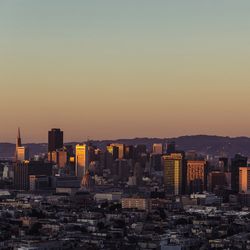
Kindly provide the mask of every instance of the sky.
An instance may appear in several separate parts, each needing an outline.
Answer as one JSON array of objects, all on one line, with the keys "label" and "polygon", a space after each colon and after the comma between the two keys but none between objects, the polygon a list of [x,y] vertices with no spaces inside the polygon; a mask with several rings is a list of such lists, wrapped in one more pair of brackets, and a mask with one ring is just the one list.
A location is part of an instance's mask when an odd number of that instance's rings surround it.
[{"label": "sky", "polygon": [[236,136],[250,136],[250,42],[250,0],[153,0],[128,0],[124,1],[112,0],[99,1],[95,0],[0,0],[0,142],[15,142],[17,127],[21,127],[23,142],[47,142],[47,131],[51,128],[58,127],[65,131],[65,141],[80,141],[89,139],[105,139],[147,137],[173,137],[183,135],[206,134]]}]

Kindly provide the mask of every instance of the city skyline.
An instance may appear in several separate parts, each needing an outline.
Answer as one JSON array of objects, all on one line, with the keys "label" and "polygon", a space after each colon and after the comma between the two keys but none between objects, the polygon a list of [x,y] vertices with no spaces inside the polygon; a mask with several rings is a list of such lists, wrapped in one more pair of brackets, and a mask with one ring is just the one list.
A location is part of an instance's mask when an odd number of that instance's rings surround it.
[{"label": "city skyline", "polygon": [[[187,134],[172,136],[168,136],[158,137],[156,136],[152,137],[148,136],[144,136],[138,137],[140,136],[128,137],[115,137],[111,138],[107,137],[99,138],[92,138],[88,136],[80,137],[76,140],[72,140],[68,139],[67,133],[68,131],[67,130],[64,137],[66,138],[64,142],[67,144],[70,143],[85,143],[88,141],[109,141],[114,142],[122,140],[128,140],[147,139],[152,140],[154,139],[159,140],[163,140],[165,139],[167,144],[167,140],[190,137],[209,137],[228,138],[232,139],[241,138],[249,138],[250,140],[250,136],[230,136],[226,135],[210,134]],[[29,135],[25,135],[22,129],[22,143],[23,145],[30,144],[48,144],[48,133],[49,130],[54,129],[62,129],[63,133],[64,132],[66,131],[61,128],[56,127],[58,128],[48,128],[48,131],[44,131],[46,132],[42,135],[44,139],[36,141],[32,139]],[[12,135],[12,136],[11,140],[7,141],[0,141],[0,144],[5,143],[16,144],[16,130]],[[17,127],[17,129],[21,129],[23,128]],[[31,141],[29,141],[29,138],[31,138]],[[27,130],[23,130],[26,131],[27,133]]]},{"label": "city skyline", "polygon": [[250,118],[248,114],[250,87],[250,1],[222,0],[218,1],[184,0],[125,0],[88,0],[0,0],[0,155],[0,249],[66,250],[71,249],[135,250],[200,249],[250,249]]},{"label": "city skyline", "polygon": [[0,6],[0,56],[1,75],[0,114],[1,112],[0,142],[15,142],[15,130],[19,125],[23,132],[24,142],[45,142],[49,128],[59,127],[66,132],[65,141],[76,141],[90,139],[110,139],[144,137],[174,137],[184,135],[206,134],[228,136],[250,136],[250,119],[246,109],[250,105],[249,94],[249,66],[250,47],[249,43],[250,3],[246,1],[192,1],[128,1],[124,2],[110,1],[101,2],[97,1],[28,1],[1,1]]}]

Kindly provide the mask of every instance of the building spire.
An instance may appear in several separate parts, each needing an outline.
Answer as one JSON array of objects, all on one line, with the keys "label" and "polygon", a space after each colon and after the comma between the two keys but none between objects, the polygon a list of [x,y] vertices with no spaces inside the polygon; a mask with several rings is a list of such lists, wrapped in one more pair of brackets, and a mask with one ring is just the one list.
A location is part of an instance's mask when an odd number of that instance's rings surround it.
[{"label": "building spire", "polygon": [[18,127],[18,131],[16,143],[16,147],[21,147],[22,143],[21,145],[21,138],[20,127]]}]

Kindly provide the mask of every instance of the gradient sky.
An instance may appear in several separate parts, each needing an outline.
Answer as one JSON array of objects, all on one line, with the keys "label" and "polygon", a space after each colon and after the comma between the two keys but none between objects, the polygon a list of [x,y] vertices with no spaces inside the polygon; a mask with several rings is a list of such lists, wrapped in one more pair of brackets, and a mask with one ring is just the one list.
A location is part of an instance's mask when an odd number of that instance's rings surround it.
[{"label": "gradient sky", "polygon": [[14,142],[18,125],[20,125],[25,142],[47,142],[47,131],[53,127],[61,127],[65,132],[65,141],[84,140],[88,137],[94,139],[144,137],[170,137],[189,134],[211,134],[237,136],[242,134],[250,137],[250,0],[153,0],[128,0],[124,1],[112,0],[70,0],[0,0],[0,141]]}]

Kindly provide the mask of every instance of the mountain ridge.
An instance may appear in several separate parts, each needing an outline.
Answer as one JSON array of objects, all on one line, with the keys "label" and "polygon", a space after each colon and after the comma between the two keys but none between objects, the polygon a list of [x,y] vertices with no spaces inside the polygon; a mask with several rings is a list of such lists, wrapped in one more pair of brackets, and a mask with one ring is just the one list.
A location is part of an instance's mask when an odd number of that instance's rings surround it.
[{"label": "mountain ridge", "polygon": [[[226,155],[230,157],[237,153],[240,153],[246,156],[250,156],[250,138],[245,136],[233,137],[226,136],[208,135],[201,135],[189,135],[177,137],[168,138],[146,137],[141,137],[125,139],[105,140],[90,140],[93,144],[102,149],[104,149],[107,144],[112,143],[123,143],[128,145],[132,145],[145,144],[149,150],[153,143],[166,143],[171,141],[175,141],[177,149],[186,151],[190,150],[194,150],[201,154],[208,155],[216,155],[214,156]],[[15,149],[15,144],[6,142],[2,142],[0,145],[0,157],[13,157]],[[47,152],[47,143],[27,143],[23,145],[29,146],[31,156],[35,154]],[[66,142],[65,145],[74,145],[80,142],[72,141],[74,142]]]}]

